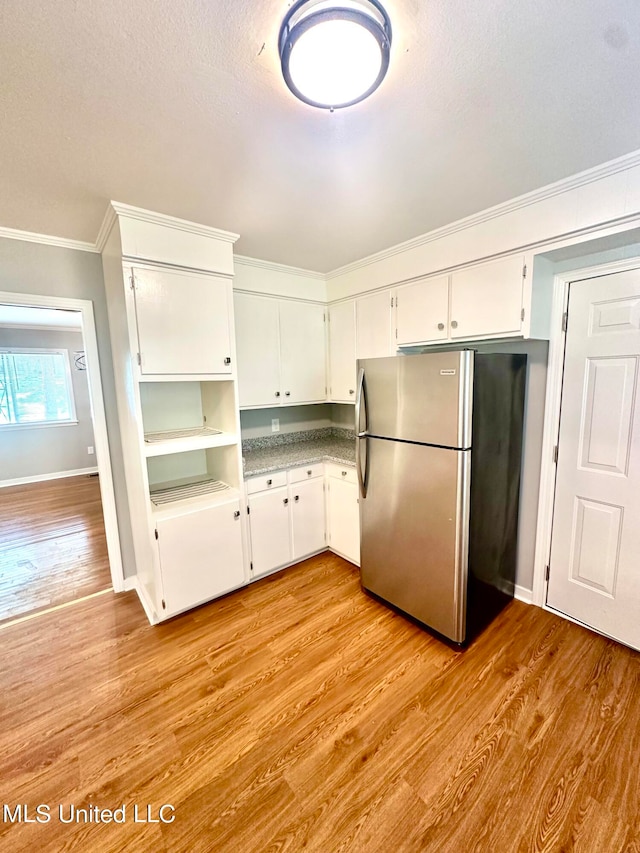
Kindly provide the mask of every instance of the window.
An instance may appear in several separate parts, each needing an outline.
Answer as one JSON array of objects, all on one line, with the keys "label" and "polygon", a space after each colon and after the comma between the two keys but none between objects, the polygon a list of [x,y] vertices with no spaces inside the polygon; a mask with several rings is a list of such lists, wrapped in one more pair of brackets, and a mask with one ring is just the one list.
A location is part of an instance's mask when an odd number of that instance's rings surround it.
[{"label": "window", "polygon": [[76,423],[76,418],[67,350],[2,348],[0,352],[0,428],[10,426],[65,423]]}]

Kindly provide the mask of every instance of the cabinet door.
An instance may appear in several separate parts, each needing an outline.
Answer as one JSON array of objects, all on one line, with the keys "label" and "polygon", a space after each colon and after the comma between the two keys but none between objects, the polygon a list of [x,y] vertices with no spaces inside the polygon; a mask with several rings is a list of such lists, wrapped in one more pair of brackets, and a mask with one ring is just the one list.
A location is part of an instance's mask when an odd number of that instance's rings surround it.
[{"label": "cabinet door", "polygon": [[448,332],[449,276],[443,276],[427,279],[396,289],[396,313],[397,345],[403,345],[447,339]]},{"label": "cabinet door", "polygon": [[234,309],[236,336],[236,348],[238,364],[238,389],[240,406],[277,405],[280,401],[279,309],[277,300],[240,293],[235,293],[234,298]]},{"label": "cabinet door", "polygon": [[311,303],[280,301],[280,343],[282,398],[283,404],[324,401],[326,397],[326,375],[325,310],[324,306]]},{"label": "cabinet door", "polygon": [[293,550],[293,559],[297,560],[325,548],[326,540],[325,499],[324,480],[322,477],[300,482],[291,485],[290,492],[292,516]]},{"label": "cabinet door", "polygon": [[158,546],[162,581],[163,597],[166,607],[159,613],[162,619],[193,607],[241,586],[244,582],[242,543],[239,501],[217,506],[204,508],[177,516],[158,520],[156,526],[158,533]]},{"label": "cabinet door", "polygon": [[290,512],[288,490],[283,488],[253,495],[249,498],[250,517],[250,530],[252,550],[253,575],[259,575],[291,562]]},{"label": "cabinet door", "polygon": [[358,359],[381,357],[391,356],[395,353],[392,337],[392,326],[391,291],[384,291],[369,296],[358,298],[356,302],[356,355]]},{"label": "cabinet door", "polygon": [[452,339],[487,336],[495,337],[506,334],[516,334],[521,331],[522,323],[521,317],[523,293],[523,256],[514,256],[497,261],[458,271],[452,274],[451,296],[451,335]]},{"label": "cabinet door", "polygon": [[359,564],[360,554],[360,527],[359,518],[358,485],[329,476],[328,481],[328,520],[329,542],[330,548],[354,563]]},{"label": "cabinet door", "polygon": [[141,369],[142,375],[199,374],[227,374],[232,372],[230,341],[230,316],[231,284],[228,280],[210,275],[163,270],[136,269],[134,271],[134,295]]},{"label": "cabinet door", "polygon": [[356,371],[355,338],[355,301],[351,301],[329,306],[329,359],[330,369],[329,392],[331,400],[338,401],[353,402],[355,398]]}]

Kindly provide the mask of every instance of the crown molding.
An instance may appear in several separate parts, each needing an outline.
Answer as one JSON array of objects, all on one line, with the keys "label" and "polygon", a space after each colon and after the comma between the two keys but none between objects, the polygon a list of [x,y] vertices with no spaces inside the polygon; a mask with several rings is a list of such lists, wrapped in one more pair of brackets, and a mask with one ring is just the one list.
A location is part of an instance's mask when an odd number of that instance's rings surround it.
[{"label": "crown molding", "polygon": [[275,272],[299,276],[321,281],[326,281],[326,276],[322,273],[305,269],[263,260],[247,256],[234,254],[234,264],[251,267],[264,269]]},{"label": "crown molding", "polygon": [[640,149],[621,157],[504,202],[426,233],[330,271],[325,275],[328,281],[399,254],[406,252],[451,235],[562,194],[640,165]]},{"label": "crown molding", "polygon": [[239,234],[222,230],[190,221],[114,201],[110,201],[110,207],[114,210],[114,215],[137,220],[153,224],[160,225],[206,237],[210,237],[233,244],[239,239]]},{"label": "crown molding", "polygon": [[74,240],[65,238],[8,228],[4,227],[0,227],[0,238],[36,243],[80,251],[95,253],[98,251],[95,244],[87,242]]},{"label": "crown molding", "polygon": [[110,203],[106,211],[96,238],[95,246],[97,252],[101,254],[103,251],[110,235],[112,229],[117,220],[117,215],[111,203]]}]

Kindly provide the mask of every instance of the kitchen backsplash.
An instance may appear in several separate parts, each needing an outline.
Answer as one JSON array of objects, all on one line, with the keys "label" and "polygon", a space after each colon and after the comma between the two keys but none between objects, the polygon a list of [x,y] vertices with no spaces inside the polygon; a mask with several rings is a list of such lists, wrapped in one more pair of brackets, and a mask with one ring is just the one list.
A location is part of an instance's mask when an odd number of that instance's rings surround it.
[{"label": "kitchen backsplash", "polygon": [[242,439],[243,452],[308,441],[314,441],[331,438],[342,440],[355,440],[355,431],[339,427],[327,427],[286,433],[276,433],[265,436]]}]

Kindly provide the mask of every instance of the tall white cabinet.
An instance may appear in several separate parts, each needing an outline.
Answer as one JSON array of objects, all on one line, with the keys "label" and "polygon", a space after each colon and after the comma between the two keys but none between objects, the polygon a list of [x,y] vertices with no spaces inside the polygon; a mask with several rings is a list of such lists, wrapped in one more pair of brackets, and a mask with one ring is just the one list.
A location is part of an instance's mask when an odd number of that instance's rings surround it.
[{"label": "tall white cabinet", "polygon": [[113,202],[103,230],[102,252],[111,337],[118,412],[135,559],[135,584],[150,621],[161,621],[240,586],[249,580],[244,555],[242,468],[236,377],[232,290],[233,262],[232,248],[235,235]]}]

